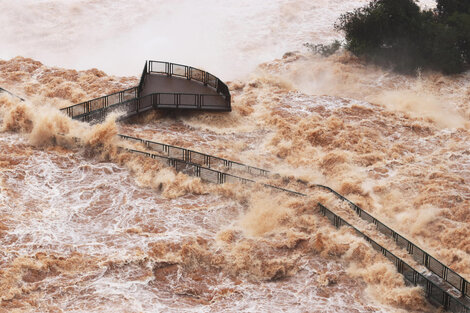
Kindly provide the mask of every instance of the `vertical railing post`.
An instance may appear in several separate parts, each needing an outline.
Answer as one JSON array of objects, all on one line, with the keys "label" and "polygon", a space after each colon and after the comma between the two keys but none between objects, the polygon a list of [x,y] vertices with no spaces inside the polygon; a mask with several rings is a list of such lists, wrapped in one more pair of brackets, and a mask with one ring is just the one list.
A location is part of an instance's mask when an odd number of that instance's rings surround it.
[{"label": "vertical railing post", "polygon": [[426,289],[427,289],[426,292],[427,297],[430,297],[432,295],[433,287],[433,286],[429,280],[428,279],[426,286],[427,284]]},{"label": "vertical railing post", "polygon": [[403,274],[403,262],[402,260],[397,258],[397,262],[396,267],[397,265],[397,271],[401,274]]},{"label": "vertical railing post", "polygon": [[412,255],[413,253],[413,244],[412,246],[411,242],[407,241],[407,249],[408,253]]}]

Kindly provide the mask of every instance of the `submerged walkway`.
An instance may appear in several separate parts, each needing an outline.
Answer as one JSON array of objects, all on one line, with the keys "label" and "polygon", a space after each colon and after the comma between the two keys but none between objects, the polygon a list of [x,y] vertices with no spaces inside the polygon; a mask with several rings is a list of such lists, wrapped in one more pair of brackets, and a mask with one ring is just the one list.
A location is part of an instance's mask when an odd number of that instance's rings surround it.
[{"label": "submerged walkway", "polygon": [[[218,111],[227,112],[231,110],[231,98],[227,86],[217,78],[209,73],[186,66],[165,62],[148,61],[145,65],[139,86],[62,109],[71,118],[92,123],[99,123],[110,113],[116,111],[122,112],[121,119],[128,118],[152,109],[191,110]],[[330,193],[342,201],[346,202],[355,214],[364,220],[375,225],[379,232],[392,239],[396,247],[404,249],[419,264],[425,267],[425,271],[415,269],[388,249],[352,225],[345,219],[319,202],[314,210],[323,215],[337,228],[344,226],[352,228],[358,236],[365,238],[373,248],[381,253],[393,263],[409,284],[421,286],[430,302],[451,312],[460,313],[470,313],[470,283],[457,273],[416,245],[331,188],[317,183],[314,187]],[[266,170],[184,148],[123,135],[119,135],[121,139],[138,144],[136,149],[123,148],[130,152],[155,159],[188,175],[198,177],[207,182],[219,184],[228,183],[241,183],[247,185],[262,184],[265,188],[288,193],[294,196],[306,197],[309,195],[278,186],[257,182],[256,177],[271,177],[272,173]],[[0,88],[0,92],[10,92]],[[249,178],[240,175],[248,174]]]},{"label": "submerged walkway", "polygon": [[[358,229],[345,219],[322,204],[318,202],[316,211],[326,217],[335,227],[339,228],[344,226],[352,228],[358,236],[363,237],[373,248],[381,253],[394,264],[398,272],[402,274],[409,284],[421,286],[425,291],[425,295],[432,304],[442,307],[450,312],[463,313],[470,313],[470,283],[460,275],[418,246],[386,225],[351,201],[328,186],[313,184],[312,186],[330,193],[342,201],[346,202],[353,211],[362,219],[375,225],[378,232],[392,239],[396,247],[386,248],[368,235]],[[207,182],[219,184],[228,183],[240,183],[248,186],[252,186],[258,183],[265,187],[276,191],[285,192],[295,196],[307,197],[307,194],[287,189],[280,186],[259,182],[255,179],[241,176],[245,173],[252,177],[259,177],[264,178],[277,175],[263,169],[254,167],[230,160],[175,146],[124,135],[119,135],[121,139],[127,140],[140,145],[140,149],[126,149],[127,151],[155,159],[188,175],[198,177]],[[426,270],[418,270],[390,251],[394,249],[403,249],[419,264],[424,266]]]}]

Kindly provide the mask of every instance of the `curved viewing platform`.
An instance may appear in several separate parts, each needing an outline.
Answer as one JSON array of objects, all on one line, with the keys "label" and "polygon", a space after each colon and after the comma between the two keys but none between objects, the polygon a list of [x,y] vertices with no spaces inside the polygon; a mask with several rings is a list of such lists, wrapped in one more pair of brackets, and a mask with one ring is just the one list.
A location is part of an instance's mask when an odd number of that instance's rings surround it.
[{"label": "curved viewing platform", "polygon": [[94,123],[102,121],[110,112],[118,111],[123,113],[121,119],[128,118],[151,109],[164,110],[185,110],[231,112],[231,96],[227,85],[214,75],[199,69],[184,65],[167,62],[155,61],[146,61],[142,74],[139,85],[131,88],[61,109],[71,118]]}]

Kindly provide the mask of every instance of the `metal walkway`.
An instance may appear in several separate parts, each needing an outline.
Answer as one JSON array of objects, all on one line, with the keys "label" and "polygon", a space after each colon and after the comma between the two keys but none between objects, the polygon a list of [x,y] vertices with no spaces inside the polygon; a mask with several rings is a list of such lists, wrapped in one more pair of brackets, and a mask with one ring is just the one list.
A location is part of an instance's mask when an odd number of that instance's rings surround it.
[{"label": "metal walkway", "polygon": [[[357,235],[366,239],[374,249],[380,252],[396,266],[398,272],[402,274],[408,283],[421,286],[425,291],[426,296],[431,303],[437,306],[441,306],[451,312],[470,313],[470,283],[457,273],[409,240],[392,229],[339,193],[327,186],[316,184],[312,186],[331,193],[340,200],[345,201],[354,212],[362,219],[375,225],[377,230],[388,237],[392,238],[397,248],[405,249],[416,262],[424,266],[429,272],[420,272],[345,220],[345,219],[318,202],[316,210],[324,216],[337,228],[344,226],[351,227]],[[229,173],[234,170],[238,173],[247,173],[252,176],[267,177],[274,174],[266,170],[180,147],[124,135],[119,135],[122,139],[143,145],[146,150],[128,149],[125,150],[158,160],[188,175],[198,177],[207,182],[219,184],[226,183],[239,183],[247,185],[259,184],[256,180]],[[309,195],[281,187],[260,182],[261,186],[278,191],[286,192],[294,196],[306,197]],[[152,153],[145,150],[157,152]]]},{"label": "metal walkway", "polygon": [[163,110],[185,110],[231,112],[231,96],[227,85],[215,76],[207,72],[188,66],[166,62],[154,61],[146,61],[142,74],[139,85],[131,88],[61,109],[71,118],[92,123],[98,123],[104,120],[110,112],[121,112],[120,120],[126,119],[152,109]]}]

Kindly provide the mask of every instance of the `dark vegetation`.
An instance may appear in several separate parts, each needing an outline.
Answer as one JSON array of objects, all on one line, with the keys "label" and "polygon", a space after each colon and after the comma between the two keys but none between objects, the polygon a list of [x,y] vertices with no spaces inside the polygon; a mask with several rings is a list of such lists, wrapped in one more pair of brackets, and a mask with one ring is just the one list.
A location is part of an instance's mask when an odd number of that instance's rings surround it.
[{"label": "dark vegetation", "polygon": [[440,71],[446,74],[460,73],[469,69],[470,63],[470,0],[437,0],[437,8],[432,10],[421,10],[414,0],[374,0],[366,6],[342,15],[334,27],[338,30],[344,31],[346,39],[346,48],[354,54],[376,64],[392,68],[403,73],[413,73],[420,69],[430,69]]},{"label": "dark vegetation", "polygon": [[334,54],[335,53],[340,49],[341,45],[342,45],[340,41],[336,40],[334,42],[328,45],[321,44],[317,44],[305,43],[304,46],[311,50],[314,54],[318,54],[327,57]]}]

